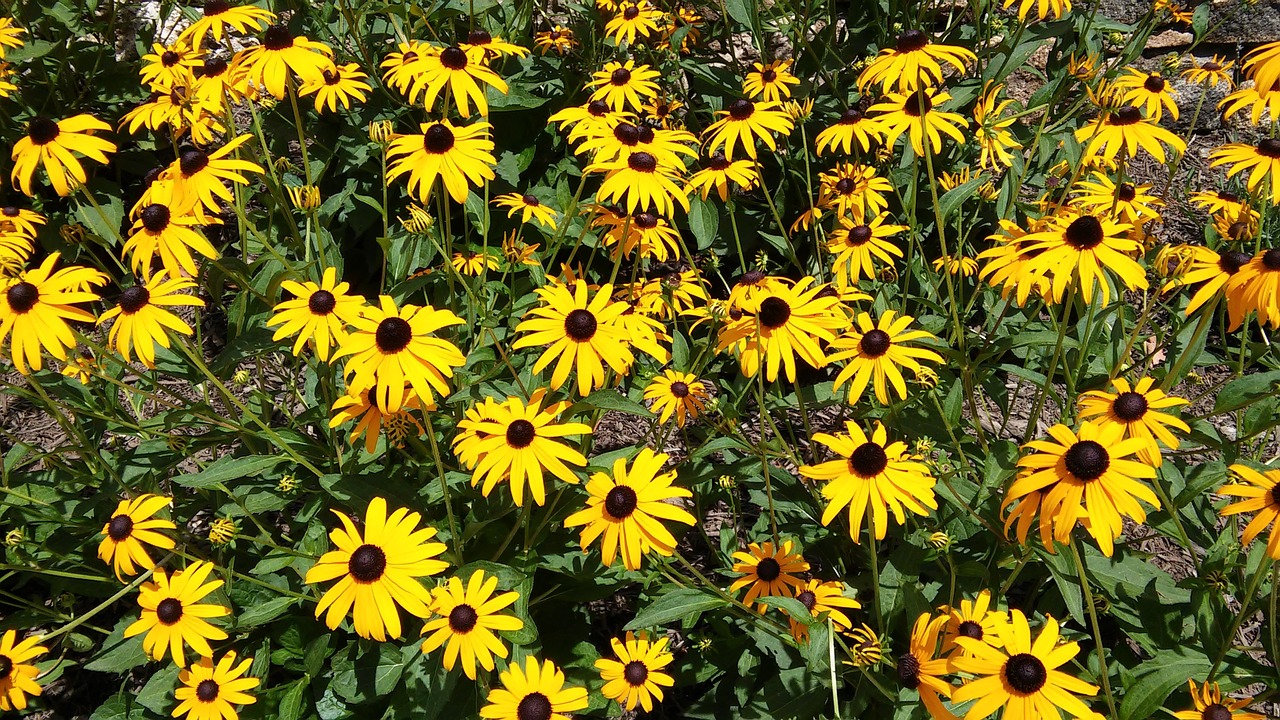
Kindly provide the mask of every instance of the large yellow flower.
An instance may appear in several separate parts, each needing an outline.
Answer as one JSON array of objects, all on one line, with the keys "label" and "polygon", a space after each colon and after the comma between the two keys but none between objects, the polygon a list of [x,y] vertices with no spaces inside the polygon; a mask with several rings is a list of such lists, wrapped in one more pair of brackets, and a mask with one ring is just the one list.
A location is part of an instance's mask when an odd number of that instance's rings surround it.
[{"label": "large yellow flower", "polygon": [[414,193],[422,204],[426,205],[438,177],[455,202],[464,203],[470,192],[470,185],[481,186],[484,182],[495,178],[494,168],[496,161],[492,154],[494,143],[489,136],[490,124],[483,122],[456,126],[447,120],[420,124],[422,135],[398,135],[390,144],[387,155],[392,162],[387,176],[388,182],[407,173],[409,190]]},{"label": "large yellow flower", "polygon": [[912,628],[907,652],[897,658],[897,673],[900,683],[906,688],[916,690],[923,705],[935,720],[955,720],[955,716],[946,709],[940,698],[953,696],[954,687],[941,676],[951,673],[948,659],[937,658],[939,634],[948,621],[948,615],[934,617],[927,612],[918,616]]},{"label": "large yellow flower", "polygon": [[822,292],[825,287],[807,276],[792,286],[778,284],[751,299],[741,318],[726,325],[719,334],[718,351],[729,350],[737,356],[744,376],[753,377],[764,368],[765,378],[771,382],[777,379],[781,369],[789,381],[795,382],[797,357],[815,368],[824,366],[829,361],[819,343],[834,341],[838,329],[846,324],[845,318],[834,310],[840,301],[839,296]]},{"label": "large yellow flower", "polygon": [[965,144],[965,135],[963,131],[968,129],[968,120],[960,114],[941,110],[936,107],[952,99],[949,93],[924,88],[906,93],[887,93],[883,102],[871,106],[868,111],[882,113],[874,117],[883,125],[886,146],[892,147],[900,136],[906,132],[916,156],[924,156],[926,139],[933,156],[942,153],[942,135],[946,134],[958,143]]},{"label": "large yellow flower", "polygon": [[1280,204],[1280,138],[1264,138],[1254,146],[1238,143],[1225,145],[1216,149],[1210,153],[1211,167],[1230,165],[1227,174],[1228,179],[1249,170],[1246,182],[1249,190],[1268,194],[1273,204]]},{"label": "large yellow flower", "polygon": [[691,491],[673,485],[676,478],[676,471],[661,472],[669,456],[643,447],[628,469],[626,458],[619,458],[613,465],[612,474],[595,473],[585,487],[589,495],[586,508],[566,518],[565,527],[586,526],[579,537],[583,551],[600,538],[603,563],[609,567],[620,553],[625,569],[632,571],[639,570],[644,555],[651,553],[669,556],[675,551],[676,539],[660,520],[693,525],[697,520],[682,508],[667,501],[677,498],[693,497]]},{"label": "large yellow flower", "polygon": [[176,525],[171,521],[154,517],[156,513],[172,504],[172,498],[143,493],[136,498],[121,500],[111,518],[104,526],[98,552],[99,559],[112,564],[118,579],[154,568],[155,564],[147,550],[147,545],[170,550],[175,547],[175,540],[157,531],[164,530],[176,530]]},{"label": "large yellow flower", "polygon": [[14,164],[11,175],[11,181],[29,196],[33,194],[31,180],[37,166],[42,164],[58,196],[68,196],[73,188],[69,179],[82,186],[87,180],[85,169],[73,153],[77,153],[103,164],[109,163],[108,153],[114,153],[117,149],[115,144],[91,134],[96,131],[111,131],[110,125],[87,114],[82,114],[58,121],[42,116],[33,117],[28,123],[26,135],[14,144],[11,155]]},{"label": "large yellow flower", "polygon": [[587,89],[595,88],[589,99],[593,101],[604,101],[613,111],[631,110],[639,113],[646,101],[657,97],[659,93],[658,85],[653,81],[662,75],[648,65],[643,64],[637,65],[633,59],[623,62],[608,62],[603,70],[593,73],[593,80],[587,83]]},{"label": "large yellow flower", "polygon": [[225,632],[209,623],[207,619],[230,615],[230,608],[216,604],[205,604],[200,601],[223,585],[223,580],[207,581],[214,568],[212,563],[201,561],[171,575],[162,568],[155,569],[152,581],[141,585],[138,601],[141,608],[140,618],[125,629],[124,634],[126,638],[145,633],[142,643],[144,651],[155,660],[161,660],[168,652],[179,667],[186,667],[185,645],[190,645],[200,657],[211,657],[213,653],[208,640],[222,640],[228,637]]},{"label": "large yellow flower", "polygon": [[323,270],[321,283],[287,280],[281,283],[282,289],[293,295],[293,299],[282,301],[274,307],[274,315],[264,324],[268,327],[279,325],[271,339],[277,341],[290,335],[298,334],[291,352],[297,357],[309,339],[314,344],[318,358],[323,361],[329,360],[330,348],[339,345],[346,337],[346,326],[362,314],[364,302],[362,297],[347,294],[349,283],[337,281],[337,268],[328,267]]},{"label": "large yellow flower", "polygon": [[1236,483],[1225,485],[1219,489],[1219,494],[1243,498],[1223,508],[1219,513],[1224,517],[1250,512],[1256,513],[1244,529],[1241,543],[1248,545],[1270,526],[1271,530],[1267,542],[1267,552],[1270,558],[1280,560],[1280,516],[1280,470],[1272,469],[1260,472],[1244,464],[1232,464],[1229,469],[1247,485]]},{"label": "large yellow flower", "polygon": [[278,24],[270,27],[263,33],[260,44],[247,47],[236,54],[234,63],[244,69],[249,79],[258,87],[265,90],[278,100],[286,96],[286,84],[293,73],[301,83],[311,82],[322,76],[324,70],[333,68],[332,49],[323,43],[310,40],[302,36],[296,36],[284,25]]},{"label": "large yellow flower", "polygon": [[139,361],[149,368],[155,368],[155,349],[157,345],[166,348],[171,347],[167,329],[186,336],[193,333],[192,327],[167,308],[184,307],[204,307],[204,301],[196,296],[181,292],[196,287],[196,282],[186,278],[169,278],[167,271],[161,270],[144,283],[135,284],[122,292],[117,306],[103,313],[98,320],[99,324],[114,318],[109,333],[109,341],[121,354],[126,362],[131,360],[131,351],[136,353]]},{"label": "large yellow flower", "polygon": [[22,374],[42,368],[41,346],[59,360],[67,361],[66,349],[76,346],[76,341],[67,321],[94,322],[94,315],[75,305],[100,300],[99,296],[88,289],[92,286],[105,284],[108,276],[94,269],[74,266],[52,271],[61,254],[55,252],[46,257],[39,267],[25,271],[16,278],[0,278],[0,345],[12,333],[9,356],[15,367]]},{"label": "large yellow flower", "polygon": [[485,50],[479,46],[465,50],[456,46],[451,46],[424,56],[409,94],[413,98],[421,91],[425,92],[423,102],[427,110],[433,110],[437,99],[447,87],[449,95],[462,117],[470,117],[472,103],[481,116],[488,116],[489,108],[485,96],[486,90],[482,83],[504,94],[508,92],[508,86],[498,75],[485,64]]},{"label": "large yellow flower", "polygon": [[1170,428],[1189,434],[1190,428],[1179,417],[1160,411],[1190,403],[1187,399],[1167,395],[1155,385],[1155,378],[1145,377],[1131,385],[1125,378],[1116,378],[1111,382],[1116,392],[1092,391],[1084,393],[1079,400],[1079,419],[1093,419],[1096,424],[1103,426],[1115,424],[1124,427],[1126,438],[1142,438],[1148,445],[1137,454],[1144,462],[1157,467],[1162,464],[1159,443],[1176,450],[1179,446],[1179,441]]},{"label": "large yellow flower", "polygon": [[[730,591],[735,592],[744,587],[750,587],[743,599],[743,603],[749,606],[759,597],[795,597],[806,585],[797,575],[808,571],[810,567],[799,552],[793,552],[794,543],[787,539],[777,548],[771,541],[762,544],[750,543],[746,552],[734,552],[733,557],[736,561],[731,570],[742,575],[730,585]],[[763,605],[756,609],[763,612]]]},{"label": "large yellow flower", "polygon": [[662,688],[674,686],[674,678],[661,670],[673,661],[674,657],[667,648],[668,638],[664,637],[652,640],[644,632],[638,637],[628,630],[624,641],[615,637],[609,640],[617,660],[604,658],[595,661],[595,666],[599,671],[605,684],[601,691],[604,696],[616,701],[627,711],[634,711],[639,705],[646,713],[654,711],[654,700],[661,702],[663,698]]},{"label": "large yellow flower", "polygon": [[794,123],[782,109],[780,103],[773,101],[754,102],[746,99],[738,99],[731,102],[725,110],[715,112],[719,119],[702,133],[705,145],[704,152],[711,153],[722,149],[726,159],[732,161],[735,148],[738,144],[748,157],[756,160],[758,153],[756,145],[757,139],[772,152],[776,152],[777,144],[773,137],[774,132],[786,136],[794,129]]},{"label": "large yellow flower", "polygon": [[257,678],[245,676],[253,662],[253,658],[245,658],[237,665],[238,655],[233,651],[229,651],[215,664],[211,657],[204,657],[197,663],[181,671],[178,678],[182,686],[176,689],[174,695],[179,702],[172,712],[173,717],[186,716],[187,720],[238,720],[238,715],[233,706],[256,703],[256,698],[247,692],[259,686],[261,681]]},{"label": "large yellow flower", "polygon": [[399,608],[423,619],[430,614],[431,593],[419,583],[418,578],[438,574],[449,564],[435,558],[446,551],[445,544],[429,541],[437,532],[431,527],[417,528],[422,515],[399,507],[388,516],[386,499],[375,497],[369,504],[365,514],[363,536],[346,514],[333,510],[344,527],[332,530],[330,540],[338,548],[324,554],[306,574],[305,583],[323,583],[340,578],[319,600],[315,612],[317,619],[323,614],[329,629],[336,629],[349,612],[353,614],[355,630],[360,637],[383,641],[399,638],[402,632]]},{"label": "large yellow flower", "polygon": [[[16,642],[16,630],[8,629],[0,639],[0,665],[6,670],[0,676],[0,711],[7,712],[12,709],[25,710],[27,706],[27,695],[40,696],[43,688],[34,680],[40,673],[39,669],[30,662],[34,657],[48,652],[47,647],[38,645],[41,636],[35,635],[26,638],[20,642]],[[0,42],[0,50],[4,46]]]},{"label": "large yellow flower", "polygon": [[1128,254],[1140,251],[1140,244],[1126,232],[1133,226],[1123,223],[1117,223],[1106,217],[1066,210],[1050,217],[1046,229],[1028,234],[1021,238],[1027,253],[1033,255],[1027,262],[1026,272],[1049,277],[1053,302],[1062,302],[1068,287],[1077,286],[1085,303],[1092,303],[1095,288],[1100,291],[1104,305],[1109,303],[1111,296],[1111,277],[1115,277],[1129,290],[1148,288],[1145,270]]},{"label": "large yellow flower", "polygon": [[942,83],[945,65],[949,65],[963,75],[968,63],[976,61],[976,54],[962,47],[931,43],[928,35],[921,31],[912,29],[904,32],[898,36],[894,47],[882,49],[877,57],[862,71],[857,79],[857,86],[863,90],[876,83],[880,84],[882,92],[888,93],[890,87],[895,87],[899,93],[910,93],[921,87],[931,87]]},{"label": "large yellow flower", "polygon": [[904,508],[918,515],[926,515],[938,507],[933,488],[936,482],[926,465],[907,452],[907,444],[901,441],[888,443],[886,429],[877,420],[872,435],[868,436],[855,421],[846,421],[846,433],[837,434],[819,433],[812,438],[838,455],[838,459],[815,465],[800,466],[801,476],[824,482],[821,492],[828,502],[821,519],[823,526],[827,525],[848,506],[851,538],[859,544],[862,525],[869,515],[876,539],[883,539],[887,533],[889,511],[900,526],[906,519]]},{"label": "large yellow flower", "polygon": [[[1243,317],[1251,310],[1257,312],[1257,320],[1260,325],[1270,324],[1274,327],[1280,327],[1280,248],[1272,248],[1261,251],[1228,280],[1225,287],[1231,319],[1230,329],[1234,330],[1239,326]],[[4,337],[0,327],[0,340]]]},{"label": "large yellow flower", "polygon": [[464,673],[472,680],[476,679],[477,664],[490,672],[495,668],[493,657],[507,658],[509,652],[495,632],[516,632],[524,627],[519,618],[501,612],[519,599],[519,593],[512,591],[494,595],[498,582],[497,576],[486,576],[482,570],[475,570],[465,585],[458,577],[451,577],[446,584],[435,589],[431,606],[433,617],[423,626],[422,635],[428,636],[422,645],[423,653],[429,653],[444,645],[445,649],[443,662],[446,669],[452,670],[461,657]]},{"label": "large yellow flower", "polygon": [[877,321],[873,322],[869,313],[860,312],[855,320],[855,326],[831,343],[832,354],[827,359],[832,362],[848,361],[846,365],[837,376],[832,389],[837,390],[852,379],[847,402],[854,405],[860,400],[868,384],[872,384],[878,401],[883,404],[891,403],[889,387],[903,400],[907,397],[906,384],[899,366],[907,368],[919,375],[924,368],[920,361],[939,363],[943,358],[932,350],[912,346],[917,341],[937,338],[926,331],[910,328],[914,320],[910,315],[898,316],[894,310],[886,310]]},{"label": "large yellow flower", "polygon": [[541,662],[531,655],[526,658],[523,668],[519,663],[513,663],[498,676],[502,686],[490,690],[487,697],[488,704],[480,709],[480,717],[489,720],[570,720],[567,714],[588,708],[588,694],[586,689],[574,686],[566,686],[564,673],[550,661]]},{"label": "large yellow flower", "polygon": [[530,310],[516,328],[516,332],[525,334],[514,342],[513,348],[542,347],[546,348],[532,368],[537,374],[556,361],[549,388],[555,390],[563,386],[572,370],[577,372],[577,391],[584,397],[594,389],[604,386],[606,365],[620,376],[626,375],[634,359],[626,332],[619,325],[619,317],[628,310],[627,304],[610,300],[614,289],[609,285],[602,286],[592,298],[587,284],[580,279],[569,285],[549,285],[536,291],[543,304]]},{"label": "large yellow flower", "polygon": [[1165,145],[1180,153],[1185,153],[1186,143],[1175,134],[1143,117],[1141,110],[1135,107],[1128,106],[1116,110],[1103,112],[1092,121],[1076,131],[1076,140],[1086,144],[1085,157],[1090,158],[1096,155],[1108,160],[1114,160],[1123,149],[1127,158],[1134,158],[1140,149],[1145,150],[1161,163],[1166,161]]}]

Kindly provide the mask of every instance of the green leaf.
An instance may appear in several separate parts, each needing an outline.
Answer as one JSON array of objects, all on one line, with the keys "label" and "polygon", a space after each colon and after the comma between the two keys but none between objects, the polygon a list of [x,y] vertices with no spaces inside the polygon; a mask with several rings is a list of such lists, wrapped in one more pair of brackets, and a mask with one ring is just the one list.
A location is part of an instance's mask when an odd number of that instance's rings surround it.
[{"label": "green leaf", "polygon": [[696,250],[704,250],[710,247],[715,239],[718,230],[719,216],[718,210],[712,203],[705,201],[699,196],[690,197],[690,209],[688,215],[690,229],[697,243]]},{"label": "green leaf", "polygon": [[175,665],[169,664],[154,674],[135,697],[135,703],[162,716],[167,716],[169,710],[175,702],[172,695],[178,683],[179,668]]},{"label": "green leaf", "polygon": [[1255,374],[1234,380],[1226,384],[1216,398],[1213,414],[1220,414],[1243,408],[1264,398],[1272,396],[1280,390],[1280,370]]},{"label": "green leaf", "polygon": [[583,405],[602,410],[612,410],[644,417],[652,417],[648,409],[639,403],[623,395],[615,389],[606,389],[593,392],[575,405]]},{"label": "green leaf", "polygon": [[302,715],[309,681],[309,677],[304,677],[289,686],[282,696],[277,711],[277,720],[298,720]]},{"label": "green leaf", "polygon": [[259,625],[275,619],[285,612],[289,607],[297,602],[295,598],[289,597],[278,597],[255,605],[236,616],[237,626],[243,628]]},{"label": "green leaf", "polygon": [[632,630],[664,625],[680,620],[691,618],[705,611],[728,606],[728,602],[718,597],[693,588],[679,588],[663,595],[637,614],[635,618],[624,627],[628,630]]},{"label": "green leaf", "polygon": [[335,662],[331,688],[345,700],[355,703],[365,702],[386,696],[398,687],[405,668],[413,659],[420,657],[418,642],[413,642],[403,648],[383,644],[379,644],[353,660],[344,658],[339,662]]},{"label": "green leaf", "polygon": [[952,216],[961,207],[964,202],[972,197],[982,185],[989,181],[988,177],[981,175],[947,192],[938,200],[939,211],[944,221]]},{"label": "green leaf", "polygon": [[130,713],[130,704],[128,698],[122,693],[111,697],[94,711],[88,720],[128,720]]},{"label": "green leaf", "polygon": [[754,23],[757,13],[756,4],[755,0],[725,0],[724,6],[727,13],[734,21],[749,28],[754,27]]},{"label": "green leaf", "polygon": [[1174,689],[1186,683],[1189,677],[1205,677],[1211,665],[1209,659],[1201,654],[1192,654],[1187,648],[1176,652],[1161,653],[1142,665],[1155,669],[1140,676],[1127,687],[1118,710],[1119,720],[1144,720],[1155,715]]},{"label": "green leaf", "polygon": [[119,673],[145,664],[148,659],[142,648],[141,636],[124,639],[123,634],[125,629],[134,622],[135,618],[125,617],[119,621],[103,644],[103,648],[95,658],[84,666],[87,670],[110,673]]},{"label": "green leaf", "polygon": [[209,488],[221,483],[225,483],[238,479],[255,476],[283,461],[285,456],[247,456],[238,458],[224,457],[220,458],[197,473],[178,476],[172,479],[178,484],[188,488],[197,489]]},{"label": "green leaf", "polygon": [[794,598],[775,596],[760,597],[756,602],[781,609],[794,620],[812,626],[820,622],[800,601]]}]

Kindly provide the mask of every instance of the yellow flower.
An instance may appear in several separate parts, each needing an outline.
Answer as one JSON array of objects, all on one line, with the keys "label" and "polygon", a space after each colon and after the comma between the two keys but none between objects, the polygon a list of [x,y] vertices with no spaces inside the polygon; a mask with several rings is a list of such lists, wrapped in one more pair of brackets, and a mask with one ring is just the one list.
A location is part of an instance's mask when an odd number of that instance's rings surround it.
[{"label": "yellow flower", "polygon": [[26,134],[14,144],[11,155],[14,164],[10,180],[28,196],[33,194],[31,180],[37,165],[42,165],[58,195],[66,197],[73,190],[71,181],[81,186],[88,180],[85,170],[73,152],[104,164],[109,164],[108,154],[118,150],[115,144],[90,134],[97,131],[111,131],[111,126],[86,114],[81,114],[57,122],[43,116],[37,116],[28,121]]},{"label": "yellow flower", "polygon": [[232,705],[244,705],[256,703],[256,698],[247,692],[261,684],[258,678],[244,677],[253,663],[253,658],[246,658],[237,665],[238,657],[234,651],[229,651],[215,664],[212,657],[206,657],[180,672],[178,679],[182,686],[175,690],[174,695],[180,702],[171,713],[174,718],[186,715],[187,720],[238,720],[238,715]]},{"label": "yellow flower", "polygon": [[141,585],[138,601],[141,608],[140,619],[127,627],[123,633],[126,638],[145,633],[142,644],[145,652],[156,661],[161,660],[168,652],[178,667],[186,667],[185,645],[190,645],[200,657],[212,657],[213,653],[208,641],[227,639],[227,634],[209,623],[207,619],[230,615],[230,609],[221,605],[199,603],[208,595],[224,585],[222,580],[207,581],[215,566],[207,562],[196,562],[184,570],[167,573],[165,569],[157,568],[153,575],[153,581]]},{"label": "yellow flower", "polygon": [[639,705],[646,713],[654,711],[654,700],[661,701],[663,697],[662,688],[674,686],[674,678],[661,671],[675,659],[667,648],[668,638],[664,637],[652,640],[644,632],[638,637],[628,630],[624,641],[617,638],[609,639],[617,660],[604,658],[595,661],[595,666],[599,671],[605,684],[601,691],[604,696],[618,702],[625,710],[634,711]]},{"label": "yellow flower", "polygon": [[[0,711],[7,712],[12,709],[25,710],[27,706],[27,696],[40,696],[43,688],[34,680],[40,675],[40,670],[30,662],[34,657],[48,652],[48,648],[37,644],[41,638],[36,634],[24,639],[20,642],[16,642],[16,630],[8,629],[0,638],[0,662],[6,670],[0,677]],[[0,52],[5,44],[3,31],[7,25],[0,24]],[[0,19],[0,23],[7,23],[9,19]]]},{"label": "yellow flower", "polygon": [[430,653],[444,645],[445,649],[443,663],[446,670],[452,670],[460,656],[465,674],[473,681],[477,676],[477,664],[490,672],[495,668],[493,657],[507,658],[508,650],[495,633],[517,631],[525,627],[521,619],[500,612],[519,600],[519,593],[513,591],[494,595],[498,582],[497,576],[486,576],[482,570],[474,570],[465,587],[459,577],[451,577],[446,584],[434,589],[431,607],[433,617],[424,624],[421,634],[427,636],[422,645],[422,653]]},{"label": "yellow flower", "polygon": [[882,92],[889,94],[889,87],[895,87],[898,93],[909,94],[921,87],[930,87],[940,84],[943,78],[944,65],[949,65],[963,75],[967,63],[976,61],[976,54],[962,47],[930,43],[929,36],[920,30],[907,30],[898,36],[894,47],[881,49],[877,57],[857,77],[857,85],[861,91],[876,83],[880,84]]},{"label": "yellow flower", "polygon": [[776,102],[790,98],[792,94],[790,85],[800,85],[800,80],[788,70],[792,64],[792,60],[776,60],[769,63],[753,63],[753,70],[747,73],[743,83],[743,91],[752,101],[757,99],[767,102]]},{"label": "yellow flower", "polygon": [[111,563],[118,579],[152,569],[155,565],[146,545],[169,550],[175,547],[175,541],[158,530],[176,530],[175,522],[153,517],[162,509],[172,504],[172,498],[148,494],[144,494],[132,499],[121,500],[111,518],[103,527],[103,538],[98,547],[98,557],[105,562]]}]

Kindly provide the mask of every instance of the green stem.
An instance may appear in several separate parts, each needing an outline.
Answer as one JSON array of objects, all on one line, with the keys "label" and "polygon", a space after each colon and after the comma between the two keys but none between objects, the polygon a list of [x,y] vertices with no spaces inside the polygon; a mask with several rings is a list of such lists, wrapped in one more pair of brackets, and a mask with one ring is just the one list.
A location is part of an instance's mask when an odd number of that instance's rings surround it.
[{"label": "green stem", "polygon": [[1109,672],[1098,619],[1091,591],[1077,542],[1073,538],[1070,544],[1077,572],[1084,602],[1090,621],[1099,664],[1099,675],[1111,717],[1119,717],[1110,683]]}]

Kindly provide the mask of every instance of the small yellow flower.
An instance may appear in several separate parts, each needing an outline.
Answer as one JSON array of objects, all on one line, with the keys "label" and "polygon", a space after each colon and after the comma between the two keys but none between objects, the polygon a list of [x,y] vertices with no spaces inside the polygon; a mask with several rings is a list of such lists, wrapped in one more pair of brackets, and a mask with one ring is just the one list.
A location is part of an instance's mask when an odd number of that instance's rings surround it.
[{"label": "small yellow flower", "polygon": [[291,493],[297,490],[298,486],[298,483],[294,475],[288,474],[281,477],[277,484],[277,490],[282,493]]},{"label": "small yellow flower", "polygon": [[420,235],[425,234],[435,225],[435,220],[433,216],[422,207],[415,205],[410,205],[408,209],[409,211],[409,217],[401,220],[402,225],[408,233]]},{"label": "small yellow flower", "polygon": [[321,196],[318,188],[312,185],[304,185],[302,186],[291,186],[286,188],[290,199],[296,209],[309,213],[318,209],[321,203]]},{"label": "small yellow flower", "polygon": [[224,545],[232,541],[237,536],[237,526],[233,519],[226,518],[218,518],[212,521],[208,534],[209,541],[214,545]]},{"label": "small yellow flower", "polygon": [[930,534],[928,541],[933,548],[940,550],[946,550],[953,544],[953,539],[947,533],[940,531]]},{"label": "small yellow flower", "polygon": [[869,625],[863,624],[862,626],[851,629],[846,634],[849,640],[848,645],[852,660],[844,661],[845,664],[860,668],[864,668],[876,666],[882,661],[884,652],[883,641]]},{"label": "small yellow flower", "polygon": [[389,120],[377,120],[370,123],[368,128],[368,132],[370,140],[379,144],[388,144],[394,135],[394,128],[393,123]]}]

